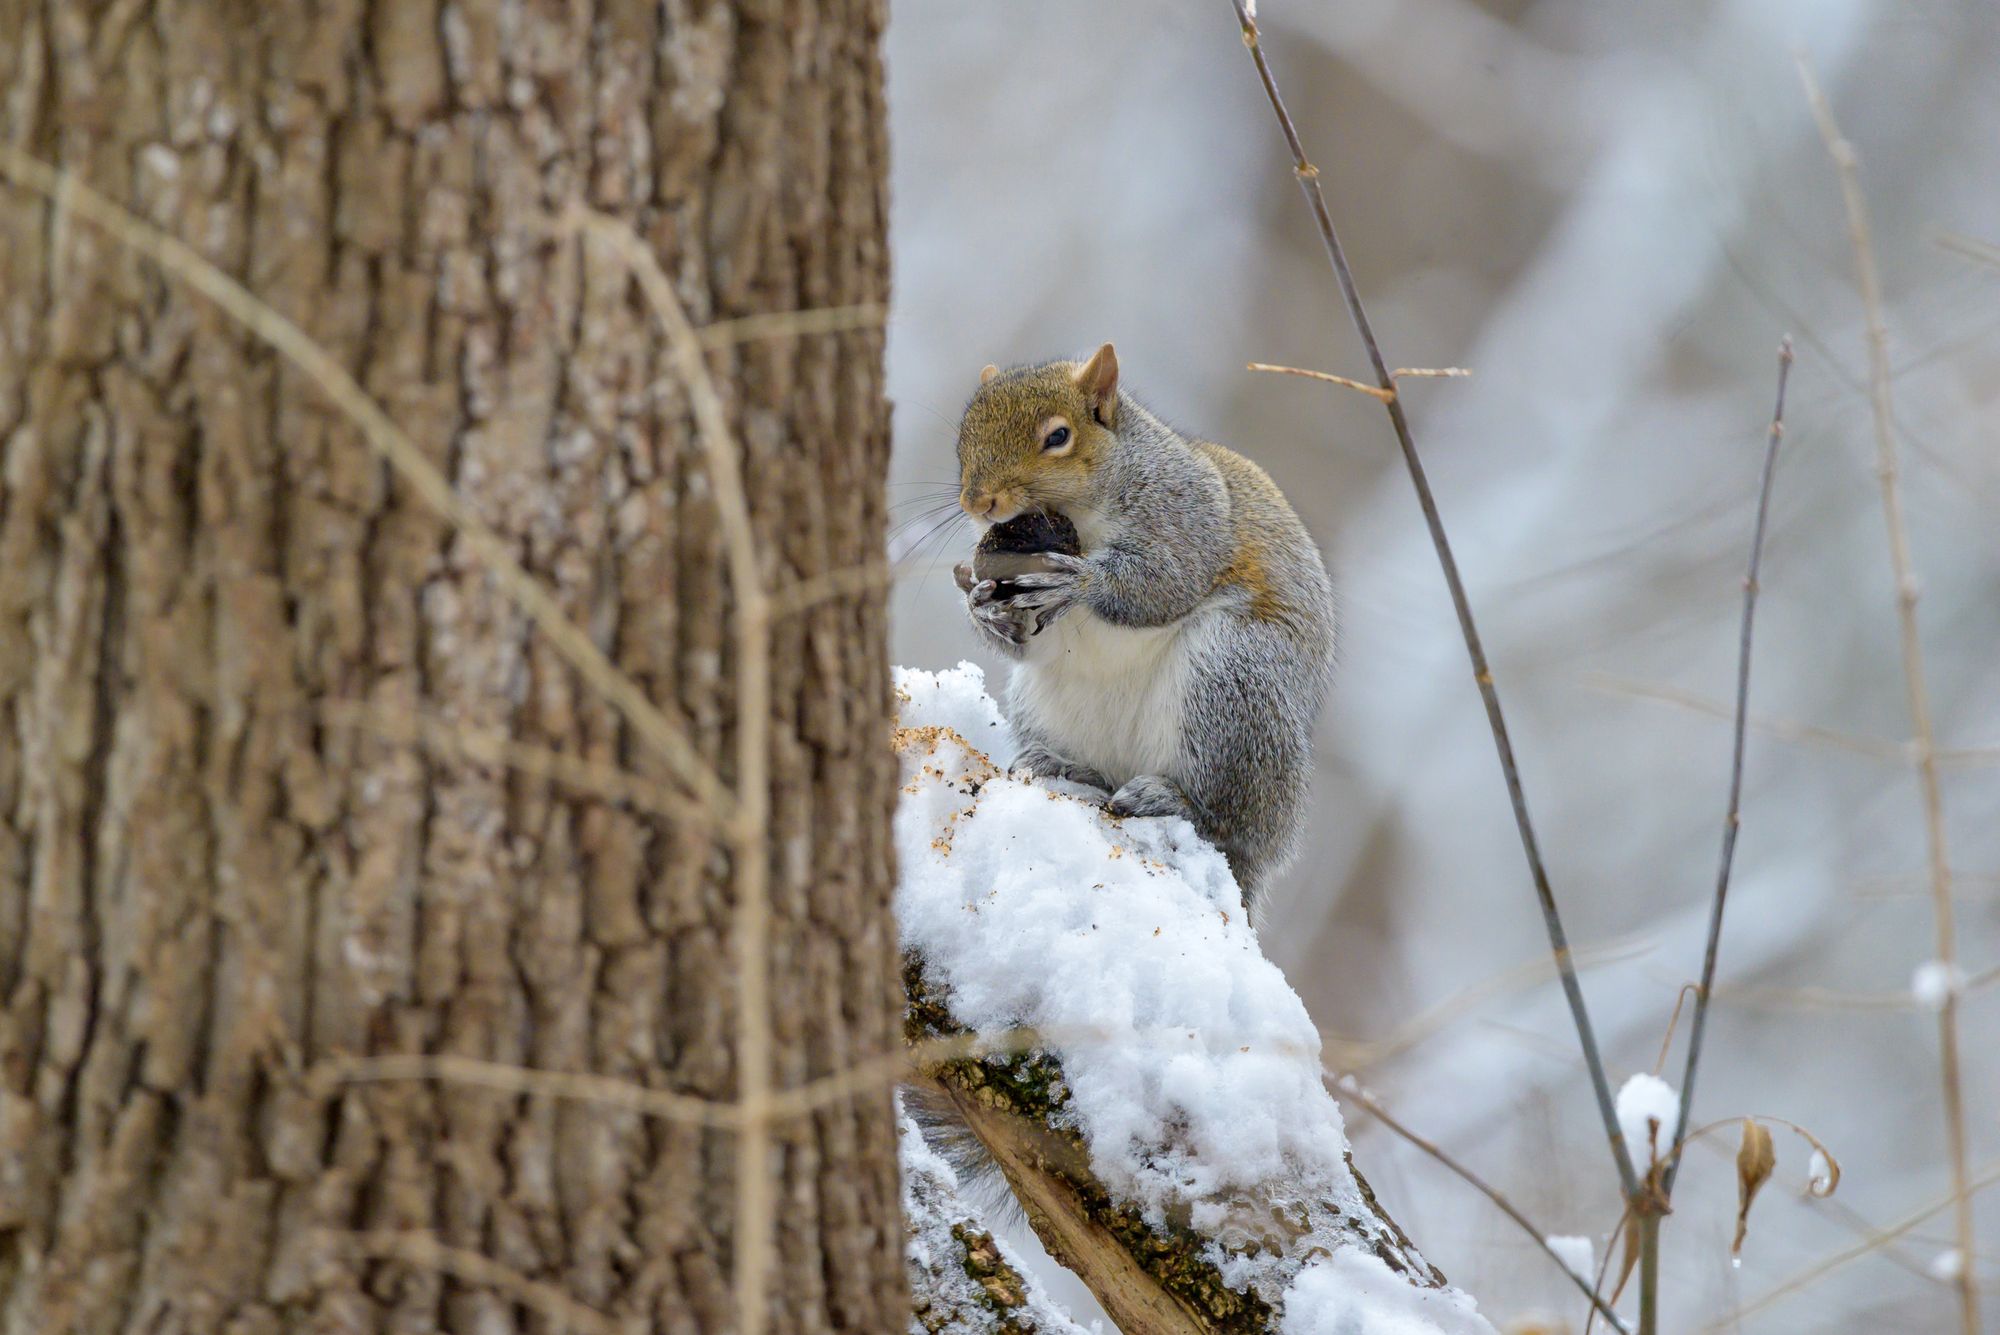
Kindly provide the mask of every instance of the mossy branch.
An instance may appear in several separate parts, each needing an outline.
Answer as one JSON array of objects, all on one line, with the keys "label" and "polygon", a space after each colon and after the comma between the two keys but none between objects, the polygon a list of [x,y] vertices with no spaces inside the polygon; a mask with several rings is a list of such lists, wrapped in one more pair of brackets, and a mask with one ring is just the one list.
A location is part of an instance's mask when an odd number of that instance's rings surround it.
[{"label": "mossy branch", "polygon": [[[1151,1225],[1136,1206],[1118,1201],[1091,1170],[1087,1146],[1066,1115],[1070,1096],[1061,1064],[1045,1051],[986,1054],[918,1061],[920,1083],[967,1129],[998,1168],[1045,1248],[1084,1282],[1125,1335],[1256,1335],[1278,1329],[1281,1313],[1257,1292],[1231,1287],[1209,1257],[1219,1240],[1178,1219]],[[1353,1241],[1420,1288],[1442,1288],[1445,1277],[1425,1261],[1383,1208],[1358,1171],[1354,1175],[1370,1217],[1350,1218],[1325,1205]],[[905,962],[906,1042],[937,1051],[935,1040],[965,1033],[942,993],[926,978],[919,959]],[[1284,1246],[1297,1239],[1281,1226],[1251,1246]],[[1279,1182],[1262,1187],[1272,1199],[1298,1195]]]}]

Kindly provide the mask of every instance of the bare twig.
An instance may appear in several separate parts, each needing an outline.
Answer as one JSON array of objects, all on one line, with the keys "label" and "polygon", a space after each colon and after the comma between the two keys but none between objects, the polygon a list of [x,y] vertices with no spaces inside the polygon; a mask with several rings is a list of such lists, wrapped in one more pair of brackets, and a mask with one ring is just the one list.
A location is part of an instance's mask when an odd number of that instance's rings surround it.
[{"label": "bare twig", "polygon": [[[1604,1289],[1604,1284],[1621,1239],[1632,1218],[1632,1201],[1628,1198],[1624,1204],[1619,1217],[1607,1237],[1604,1253],[1591,1286],[1593,1305],[1587,1312],[1583,1335],[1591,1335],[1599,1309],[1596,1304]],[[1619,1284],[1607,1301],[1615,1303],[1623,1288],[1624,1281],[1622,1277]]]},{"label": "bare twig", "polygon": [[365,1257],[392,1261],[420,1269],[438,1271],[466,1283],[486,1287],[550,1320],[552,1330],[577,1332],[581,1335],[636,1335],[650,1324],[640,1320],[616,1321],[574,1299],[557,1286],[531,1278],[476,1251],[445,1245],[428,1232],[385,1230],[346,1232],[328,1230],[321,1235],[335,1246]]},{"label": "bare twig", "polygon": [[2000,269],[2000,245],[1962,234],[1946,232],[1940,234],[1934,239],[1941,248],[1981,264]]},{"label": "bare twig", "polygon": [[639,736],[652,746],[697,800],[726,818],[734,800],[692,745],[681,726],[647,698],[633,678],[619,670],[578,625],[566,615],[554,596],[518,564],[505,541],[472,507],[344,367],[296,325],[186,245],[99,194],[69,174],[0,143],[0,174],[47,198],[61,210],[101,226],[120,243],[149,258],[281,354],[322,390],[423,502],[448,520],[509,601],[545,634],[556,651],[627,720]]},{"label": "bare twig", "polygon": [[[322,1093],[331,1085],[405,1081],[436,1081],[520,1095],[560,1099],[620,1109],[663,1120],[733,1131],[745,1121],[739,1103],[651,1088],[627,1079],[581,1072],[551,1071],[449,1054],[407,1053],[329,1058],[308,1069],[305,1076],[306,1088]],[[861,1094],[906,1081],[913,1073],[954,1060],[1044,1050],[1056,1044],[1104,1041],[1112,1031],[1097,1026],[1061,1026],[941,1035],[855,1062],[829,1075],[770,1093],[764,1117],[772,1123],[795,1119]],[[1304,1048],[1289,1044],[1261,1044],[1259,1050],[1292,1057],[1312,1055]],[[1176,1028],[1156,1030],[1161,1041],[1177,1043],[1186,1031]],[[1137,1038],[1148,1039],[1155,1031],[1141,1030]]]},{"label": "bare twig", "polygon": [[1685,982],[1677,992],[1676,998],[1652,1073],[1657,1076],[1664,1067],[1685,1001],[1689,993],[1697,990],[1698,984]]},{"label": "bare twig", "polygon": [[[1454,992],[1396,1027],[1394,1031],[1379,1039],[1358,1039],[1322,1031],[1322,1040],[1337,1065],[1351,1071],[1380,1065],[1424,1042],[1459,1017],[1482,1006],[1493,998],[1536,985],[1559,971],[1555,960],[1544,956],[1499,973]],[[1579,970],[1631,958],[1651,948],[1649,938],[1638,933],[1621,938],[1577,948],[1570,955]]]},{"label": "bare twig", "polygon": [[[1990,1164],[1987,1168],[1969,1179],[1965,1191],[1956,1190],[1928,1204],[1870,1237],[1803,1270],[1753,1301],[1736,1309],[1729,1319],[1709,1325],[1703,1330],[1713,1332],[1739,1328],[1741,1319],[1768,1308],[1849,1263],[1882,1248],[1915,1229],[1929,1218],[1953,1206],[1968,1202],[1978,1193],[2000,1183],[2000,1164]],[[1975,1268],[1968,1264],[1965,1269],[1969,1271]]]},{"label": "bare twig", "polygon": [[739,1098],[736,1156],[737,1181],[733,1275],[738,1335],[761,1335],[767,1322],[771,1297],[766,1279],[773,1261],[776,1208],[771,1178],[769,1122],[774,1042],[769,991],[768,851],[771,603],[763,577],[737,443],[701,341],[656,257],[627,223],[575,204],[567,221],[606,244],[627,266],[666,333],[669,357],[687,392],[708,467],[730,573],[736,661],[736,765],[733,818],[730,823],[739,1004],[737,1047]]},{"label": "bare twig", "polygon": [[[1884,303],[1875,263],[1866,198],[1860,185],[1856,152],[1841,134],[1830,105],[1803,54],[1798,65],[1811,110],[1839,178],[1860,293],[1866,317],[1870,368],[1870,397],[1883,506],[1895,582],[1903,667],[1930,865],[1937,960],[1948,970],[1956,971],[1955,919],[1937,753],[1917,618],[1920,592],[1908,541],[1900,493]],[[1960,1255],[1968,1259],[1957,1280],[1963,1335],[1975,1335],[1979,1328],[1979,1293],[1971,1258],[1976,1254],[1960,1064],[1957,994],[1948,991],[1939,1010],[1941,1080],[1948,1150],[1955,1200],[1955,1235]]]},{"label": "bare twig", "polygon": [[749,315],[711,322],[698,327],[694,331],[702,347],[712,350],[752,341],[820,334],[829,334],[881,327],[887,319],[887,307],[879,303],[863,303],[851,305]]},{"label": "bare twig", "polygon": [[1328,372],[1267,363],[1252,362],[1247,364],[1247,369],[1251,371],[1304,377],[1338,385],[1365,394],[1385,404],[1395,401],[1397,394],[1393,386],[1380,387]]},{"label": "bare twig", "polygon": [[[1661,1191],[1669,1200],[1681,1158],[1680,1143],[1688,1130],[1716,968],[1733,858],[1741,822],[1740,813],[1747,729],[1750,672],[1756,604],[1760,589],[1759,576],[1778,452],[1783,437],[1785,396],[1793,359],[1792,341],[1785,337],[1779,348],[1776,397],[1765,449],[1743,599],[1737,671],[1731,766],[1718,873],[1706,940],[1701,976],[1694,998],[1686,1060],[1680,1087],[1680,1108],[1671,1143],[1675,1146],[1662,1171]],[[1648,1239],[1657,1244],[1656,1233]]]},{"label": "bare twig", "polygon": [[1455,367],[1435,368],[1399,368],[1390,373],[1391,387],[1384,388],[1328,372],[1275,364],[1252,362],[1247,364],[1247,369],[1256,372],[1288,375],[1313,379],[1339,385],[1367,395],[1385,404],[1394,401],[1400,393],[1393,383],[1403,378],[1455,378],[1471,376],[1469,369]]},{"label": "bare twig", "polygon": [[335,700],[320,704],[320,715],[329,725],[363,729],[390,741],[419,745],[432,754],[474,764],[499,765],[554,782],[572,790],[626,805],[638,811],[697,823],[712,820],[712,815],[670,790],[647,781],[615,765],[521,742],[496,729],[465,725],[413,710],[400,710],[370,702]]},{"label": "bare twig", "polygon": [[1612,1325],[1617,1331],[1629,1333],[1629,1329],[1607,1302],[1600,1298],[1593,1285],[1572,1270],[1550,1244],[1545,1233],[1503,1194],[1443,1149],[1399,1121],[1382,1105],[1353,1082],[1323,1071],[1329,1085],[1338,1095],[1355,1103],[1393,1132],[1432,1158],[1484,1196],[1534,1241],[1537,1246]]},{"label": "bare twig", "polygon": [[[655,1089],[625,1079],[578,1072],[549,1071],[455,1055],[415,1053],[329,1059],[312,1068],[306,1076],[309,1088],[338,1083],[433,1081],[484,1088],[506,1093],[560,1099],[622,1109],[662,1120],[738,1131],[746,1119],[738,1103]],[[820,1079],[772,1093],[766,1102],[765,1121],[773,1122],[805,1116],[818,1109],[907,1078],[916,1063],[951,1060],[963,1056],[1025,1051],[1055,1040],[1056,1036],[1029,1028],[990,1034],[970,1034],[942,1037],[866,1059]]]},{"label": "bare twig", "polygon": [[1620,1127],[1604,1065],[1570,953],[1567,938],[1529,816],[1525,794],[1497,692],[1458,568],[1401,402],[1395,396],[1395,379],[1377,343],[1319,183],[1319,172],[1308,159],[1260,43],[1258,28],[1247,0],[1232,0],[1243,38],[1291,154],[1296,178],[1313,216],[1354,325],[1366,350],[1379,389],[1389,395],[1383,402],[1399,444],[1447,584],[1487,716],[1525,856],[1593,1086],[1605,1133],[1627,1197],[1641,1187]]},{"label": "bare twig", "polygon": [[[1849,733],[1783,718],[1751,717],[1749,723],[1750,730],[1790,743],[1813,743],[1844,750],[1890,764],[1907,763],[1907,748],[1895,741]],[[1734,717],[1731,706],[1675,687],[1645,682],[1599,672],[1581,673],[1580,679],[1587,688],[1600,693],[1677,706],[1702,715],[1725,721]]]},{"label": "bare twig", "polygon": [[[1913,748],[1909,743],[1838,730],[1791,719],[1752,715],[1748,724],[1751,731],[1790,743],[1823,745],[1894,765],[1913,765]],[[1695,713],[1723,721],[1733,719],[1732,706],[1683,689],[1600,672],[1584,672],[1578,678],[1588,688],[1601,693],[1681,707]],[[1934,752],[1940,766],[1947,769],[1977,769],[2000,765],[2000,747],[1939,748]]]},{"label": "bare twig", "polygon": [[822,603],[845,596],[883,588],[894,582],[896,571],[886,562],[877,561],[830,571],[801,580],[779,589],[773,594],[770,611],[774,619],[812,609]]}]

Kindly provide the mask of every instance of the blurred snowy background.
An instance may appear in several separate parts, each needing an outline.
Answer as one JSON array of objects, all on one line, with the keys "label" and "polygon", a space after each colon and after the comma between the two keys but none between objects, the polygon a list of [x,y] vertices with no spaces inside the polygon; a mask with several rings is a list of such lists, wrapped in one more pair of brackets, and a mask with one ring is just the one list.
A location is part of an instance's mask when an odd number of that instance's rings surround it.
[{"label": "blurred snowy background", "polygon": [[[1943,231],[2000,241],[2000,7],[1978,0],[1671,0],[1639,7],[1558,0],[1266,1],[1266,38],[1392,365],[1472,367],[1473,379],[1408,384],[1405,395],[1484,632],[1613,1079],[1653,1067],[1678,988],[1696,975],[1723,814],[1739,592],[1781,334],[1799,350],[1765,565],[1752,708],[1744,822],[1696,1124],[1753,1111],[1797,1119],[1830,1141],[1847,1173],[1833,1201],[1804,1200],[1805,1147],[1781,1138],[1779,1176],[1758,1206],[1740,1270],[1730,1267],[1733,1136],[1691,1153],[1666,1233],[1667,1330],[1955,1330],[1949,1210],[1761,1307],[1793,1278],[1948,1197],[1935,1018],[1910,995],[1911,972],[1935,953],[1922,830],[1867,399],[1865,334],[1834,172],[1802,97],[1792,53],[1810,56],[1859,155],[1887,294],[1896,413],[1940,744],[1964,970],[1977,977],[2000,960],[2000,275],[1936,244]],[[1128,385],[1170,420],[1246,452],[1270,469],[1322,541],[1343,593],[1342,665],[1324,723],[1310,849],[1269,906],[1261,935],[1326,1034],[1329,1056],[1557,1233],[1606,1237],[1620,1204],[1449,602],[1383,413],[1360,394],[1244,371],[1251,359],[1366,373],[1225,0],[1018,0],[983,6],[904,0],[889,29],[896,290],[890,347],[899,515],[914,522],[953,483],[953,423],[981,365],[1068,355],[1115,340]],[[1580,1329],[1581,1300],[1483,1199],[1365,1118],[1350,1116],[1359,1161],[1412,1236],[1499,1324],[1545,1314]],[[959,526],[916,546],[896,588],[895,661],[930,668],[975,659],[948,570],[972,538]],[[2000,987],[1987,983],[1962,1009],[1973,1172],[2000,1159]],[[2000,1322],[2000,1191],[1978,1209],[1988,1323]]]}]

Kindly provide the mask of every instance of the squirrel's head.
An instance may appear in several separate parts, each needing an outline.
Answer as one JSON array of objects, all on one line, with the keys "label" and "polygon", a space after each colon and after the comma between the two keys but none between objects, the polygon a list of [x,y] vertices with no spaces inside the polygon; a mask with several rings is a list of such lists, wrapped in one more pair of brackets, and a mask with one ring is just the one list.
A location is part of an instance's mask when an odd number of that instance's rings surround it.
[{"label": "squirrel's head", "polygon": [[1118,367],[1114,347],[1107,342],[1085,363],[1061,361],[1003,371],[989,364],[961,420],[957,449],[961,475],[960,506],[981,523],[999,523],[1032,509],[1066,512],[1072,506],[1088,502],[1097,468],[1113,439],[1118,408]]}]

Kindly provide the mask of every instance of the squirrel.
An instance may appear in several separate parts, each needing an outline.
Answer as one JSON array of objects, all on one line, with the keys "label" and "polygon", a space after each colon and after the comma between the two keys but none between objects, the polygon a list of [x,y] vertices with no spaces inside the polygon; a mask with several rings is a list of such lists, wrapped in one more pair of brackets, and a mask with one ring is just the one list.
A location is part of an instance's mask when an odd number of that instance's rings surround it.
[{"label": "squirrel", "polygon": [[1181,435],[1120,388],[1116,351],[1108,342],[1084,363],[1061,360],[1003,370],[988,365],[963,414],[957,439],[961,508],[987,529],[1036,510],[1065,516],[1076,528],[1081,554],[1042,551],[1039,570],[1011,576],[1004,587],[962,565],[957,572],[972,624],[984,643],[1015,662],[1005,709],[1020,744],[1015,769],[1098,788],[1114,816],[1183,816],[1227,857],[1250,914],[1273,876],[1294,857],[1305,816],[1314,726],[1331,675],[1335,629],[1334,593],[1320,552],[1280,490],[1263,468],[1220,444]]}]

